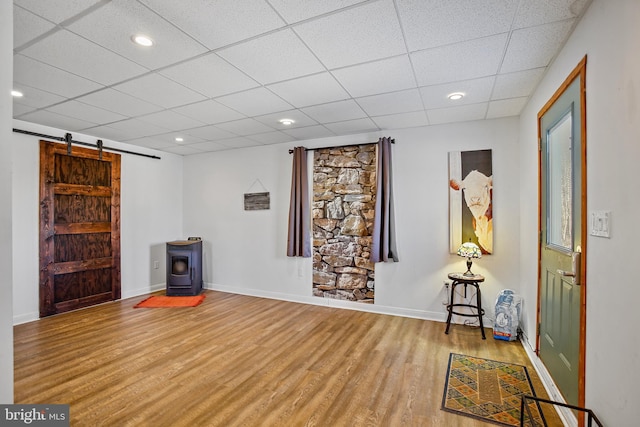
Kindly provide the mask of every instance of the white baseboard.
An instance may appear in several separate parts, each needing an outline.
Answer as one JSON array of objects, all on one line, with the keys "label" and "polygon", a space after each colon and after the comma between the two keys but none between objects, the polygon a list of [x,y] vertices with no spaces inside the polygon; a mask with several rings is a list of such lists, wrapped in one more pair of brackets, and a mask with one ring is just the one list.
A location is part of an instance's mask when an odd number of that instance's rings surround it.
[{"label": "white baseboard", "polygon": [[26,323],[40,319],[39,318],[39,313],[37,312],[30,312],[32,313],[27,313],[13,316],[13,326]]},{"label": "white baseboard", "polygon": [[301,303],[313,305],[324,306],[381,314],[393,315],[412,318],[442,322],[446,321],[446,314],[444,313],[421,310],[383,306],[375,304],[370,304],[310,296],[303,296],[253,289],[231,287],[217,284],[205,283],[203,288],[207,289],[236,294]]},{"label": "white baseboard", "polygon": [[[359,311],[421,319],[440,322],[446,322],[446,312],[437,312],[422,310],[384,306],[376,304],[369,304],[326,298],[322,298],[311,296],[304,296],[253,289],[233,287],[209,283],[204,283],[204,288],[224,292],[294,302],[322,306],[354,310]],[[147,287],[128,290],[122,293],[121,299],[126,299],[143,295],[166,289],[165,283],[151,285]],[[16,325],[40,319],[38,312],[19,315],[13,317],[13,324]],[[485,326],[490,325],[486,319]]]},{"label": "white baseboard", "polygon": [[126,299],[143,295],[166,289],[166,283],[161,283],[152,285],[147,287],[128,290],[122,293],[121,299]]},{"label": "white baseboard", "polygon": [[[167,285],[164,283],[152,285],[148,287],[135,289],[126,291],[121,295],[121,299],[125,299],[139,296],[144,295],[165,289]],[[13,326],[17,325],[35,321],[40,319],[39,312],[32,312],[13,316]]]},{"label": "white baseboard", "polygon": [[[566,403],[566,402],[548,371],[529,343],[528,337],[524,336],[521,339],[522,346],[533,365],[548,395],[550,400],[558,402]],[[556,410],[564,426],[571,427],[578,427],[578,421],[573,412],[569,409],[564,407],[556,406]]]}]

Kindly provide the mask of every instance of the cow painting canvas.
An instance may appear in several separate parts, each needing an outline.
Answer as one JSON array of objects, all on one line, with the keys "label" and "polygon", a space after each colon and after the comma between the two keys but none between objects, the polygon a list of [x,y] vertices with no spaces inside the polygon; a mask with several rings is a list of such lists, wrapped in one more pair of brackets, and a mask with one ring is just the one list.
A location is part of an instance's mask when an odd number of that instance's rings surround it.
[{"label": "cow painting canvas", "polygon": [[493,254],[493,220],[492,213],[493,201],[492,197],[493,189],[492,156],[491,150],[478,150],[474,151],[449,152],[449,200],[450,222],[450,252],[455,253],[463,242],[474,241],[481,249],[483,254]]}]

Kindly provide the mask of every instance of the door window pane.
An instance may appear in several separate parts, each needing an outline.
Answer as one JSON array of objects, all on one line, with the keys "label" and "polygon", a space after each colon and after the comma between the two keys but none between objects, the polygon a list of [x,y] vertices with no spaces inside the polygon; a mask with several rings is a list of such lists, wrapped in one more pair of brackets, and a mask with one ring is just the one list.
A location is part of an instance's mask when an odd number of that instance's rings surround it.
[{"label": "door window pane", "polygon": [[571,111],[569,111],[549,130],[547,135],[548,179],[547,198],[548,196],[547,240],[548,244],[567,249],[572,251],[572,197],[573,193],[572,182],[572,124]]}]

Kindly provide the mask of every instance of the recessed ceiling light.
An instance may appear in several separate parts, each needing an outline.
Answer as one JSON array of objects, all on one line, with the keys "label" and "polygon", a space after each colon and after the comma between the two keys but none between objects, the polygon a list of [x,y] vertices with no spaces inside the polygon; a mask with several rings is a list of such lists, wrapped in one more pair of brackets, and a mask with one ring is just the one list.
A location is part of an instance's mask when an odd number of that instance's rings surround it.
[{"label": "recessed ceiling light", "polygon": [[15,97],[23,97],[23,93],[19,91],[15,90],[12,90],[11,93],[12,96]]},{"label": "recessed ceiling light", "polygon": [[154,43],[152,39],[146,36],[142,35],[134,35],[133,37],[132,35],[132,40],[137,44],[145,47],[149,47],[153,45]]},{"label": "recessed ceiling light", "polygon": [[287,118],[279,120],[280,123],[286,126],[288,126],[296,122],[292,119],[285,119]]},{"label": "recessed ceiling light", "polygon": [[448,98],[451,100],[458,100],[462,99],[465,95],[464,93],[460,92],[456,92],[448,95]]},{"label": "recessed ceiling light", "polygon": [[182,142],[185,140],[181,137],[176,137],[175,140],[177,142]]}]

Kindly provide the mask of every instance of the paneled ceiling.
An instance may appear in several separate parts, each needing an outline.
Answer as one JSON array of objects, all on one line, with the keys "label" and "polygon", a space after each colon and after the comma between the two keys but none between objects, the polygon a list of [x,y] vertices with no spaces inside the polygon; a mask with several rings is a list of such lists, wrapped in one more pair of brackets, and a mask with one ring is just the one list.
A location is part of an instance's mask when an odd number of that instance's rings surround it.
[{"label": "paneled ceiling", "polygon": [[[14,89],[24,94],[14,98],[14,118],[25,121],[183,155],[349,134],[518,115],[558,51],[563,45],[591,0],[122,0],[14,0]],[[150,48],[133,44],[132,36],[143,33],[155,42]],[[465,95],[457,102],[447,98],[456,91]],[[290,125],[281,124],[282,119],[294,120]]]}]

